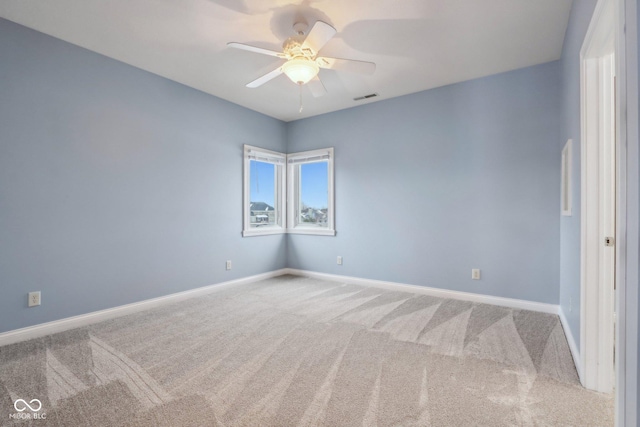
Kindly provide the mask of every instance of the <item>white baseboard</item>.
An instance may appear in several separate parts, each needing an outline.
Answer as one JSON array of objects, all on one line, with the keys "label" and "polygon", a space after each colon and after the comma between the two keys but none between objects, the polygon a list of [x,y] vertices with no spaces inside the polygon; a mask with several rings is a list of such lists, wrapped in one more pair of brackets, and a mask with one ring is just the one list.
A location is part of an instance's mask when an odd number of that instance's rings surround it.
[{"label": "white baseboard", "polygon": [[393,290],[424,294],[442,298],[448,298],[489,304],[554,314],[561,314],[561,318],[579,374],[581,374],[581,366],[573,337],[566,325],[566,320],[557,305],[456,291],[447,290],[407,284],[323,273],[287,268],[282,269],[181,292],[89,313],[6,332],[0,334],[0,346],[36,338],[96,323],[102,321],[137,312],[203,295],[210,294],[228,286],[244,284],[288,274],[334,281],[338,281]]},{"label": "white baseboard", "polygon": [[284,270],[289,274],[334,281],[339,281],[366,286],[370,286],[399,291],[403,291],[428,295],[443,298],[447,298],[488,304],[554,314],[559,314],[559,307],[558,305],[485,295],[427,287],[423,286],[361,278],[308,271],[288,268]]},{"label": "white baseboard", "polygon": [[102,321],[129,314],[203,295],[210,294],[228,286],[244,284],[279,276],[288,273],[288,268],[219,283],[155,298],[102,310],[14,330],[0,333],[0,346],[14,343],[93,324]]},{"label": "white baseboard", "polygon": [[583,377],[583,370],[582,363],[579,350],[574,337],[570,328],[563,309],[559,305],[559,315],[560,319],[570,350],[579,378],[582,384],[584,384]]}]

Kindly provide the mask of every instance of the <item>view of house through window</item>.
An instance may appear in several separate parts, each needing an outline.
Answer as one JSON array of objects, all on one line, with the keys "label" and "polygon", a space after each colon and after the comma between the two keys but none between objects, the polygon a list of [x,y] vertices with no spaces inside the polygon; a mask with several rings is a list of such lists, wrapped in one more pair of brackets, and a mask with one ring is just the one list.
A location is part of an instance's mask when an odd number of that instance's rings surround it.
[{"label": "view of house through window", "polygon": [[302,234],[335,235],[334,206],[334,170],[333,166],[334,154],[333,148],[325,148],[316,150],[287,154],[287,161],[288,201],[287,232]]},{"label": "view of house through window", "polygon": [[252,236],[285,233],[328,235],[335,235],[333,185],[333,148],[329,148],[290,154],[288,155],[252,146],[244,145],[243,213],[243,236]]},{"label": "view of house through window", "polygon": [[243,236],[250,236],[281,233],[285,232],[285,211],[286,205],[285,201],[286,181],[286,155],[284,154],[251,146],[245,144],[244,149],[243,209]]},{"label": "view of house through window", "polygon": [[276,204],[275,202],[277,197],[276,193],[277,183],[276,164],[252,160],[250,162],[250,198],[249,202],[250,216],[250,227],[257,227],[269,225],[275,225],[277,220]]},{"label": "view of house through window", "polygon": [[300,205],[298,211],[298,224],[302,224],[323,227],[327,227],[328,223],[328,161],[317,162],[298,165],[299,183],[299,198]]}]

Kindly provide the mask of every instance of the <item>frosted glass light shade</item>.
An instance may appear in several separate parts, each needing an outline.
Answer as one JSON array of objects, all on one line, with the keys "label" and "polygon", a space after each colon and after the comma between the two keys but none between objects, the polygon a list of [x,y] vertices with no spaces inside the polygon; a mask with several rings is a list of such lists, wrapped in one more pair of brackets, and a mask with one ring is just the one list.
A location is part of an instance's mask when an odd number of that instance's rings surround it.
[{"label": "frosted glass light shade", "polygon": [[290,80],[297,84],[306,84],[318,74],[319,70],[319,66],[313,61],[307,59],[295,58],[288,61],[282,66],[282,70]]}]

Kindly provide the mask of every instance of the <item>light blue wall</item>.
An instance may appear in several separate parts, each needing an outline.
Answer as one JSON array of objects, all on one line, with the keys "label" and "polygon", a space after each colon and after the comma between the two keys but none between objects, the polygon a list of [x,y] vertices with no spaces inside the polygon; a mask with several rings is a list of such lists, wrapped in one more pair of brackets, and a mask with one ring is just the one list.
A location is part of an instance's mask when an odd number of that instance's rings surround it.
[{"label": "light blue wall", "polygon": [[562,83],[562,113],[563,121],[561,137],[558,146],[559,154],[568,138],[573,140],[572,149],[573,158],[572,181],[572,217],[561,217],[560,282],[560,304],[569,324],[571,332],[579,349],[580,343],[580,229],[581,202],[580,193],[581,171],[580,163],[581,155],[580,98],[580,52],[597,0],[578,0],[573,2],[570,18],[565,37],[561,61]]},{"label": "light blue wall", "polygon": [[[560,63],[554,62],[414,94],[290,123],[288,127],[288,152],[335,146],[336,217],[337,237],[289,235],[288,266],[294,268],[557,304],[559,295],[560,201],[560,160],[558,146],[560,138]],[[471,280],[471,268],[482,269],[482,281]],[[338,254],[345,258],[342,267],[335,264]]]},{"label": "light blue wall", "polygon": [[[286,239],[282,236],[261,237],[259,241],[241,237],[242,175],[242,145],[247,143],[281,151],[285,149],[285,124],[238,106],[6,21],[0,18],[0,332],[286,267]],[[42,307],[26,308],[28,291],[42,290]],[[233,270],[228,272],[223,268],[227,258],[233,261]]]}]

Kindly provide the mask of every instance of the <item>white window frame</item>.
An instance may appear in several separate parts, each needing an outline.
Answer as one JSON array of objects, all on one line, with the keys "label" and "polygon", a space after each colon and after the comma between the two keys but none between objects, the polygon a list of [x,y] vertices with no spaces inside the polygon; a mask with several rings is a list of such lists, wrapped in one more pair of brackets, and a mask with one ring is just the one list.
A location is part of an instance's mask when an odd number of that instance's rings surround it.
[{"label": "white window frame", "polygon": [[[286,161],[287,157],[286,154],[281,153],[249,145],[244,145],[244,154],[243,159],[244,163],[243,196],[243,237],[279,234],[286,233]],[[251,227],[250,222],[250,164],[251,160],[256,160],[268,163],[273,163],[275,167],[276,182],[274,186],[276,193],[274,203],[274,207],[277,211],[276,225],[260,227]]]},{"label": "white window frame", "polygon": [[572,216],[572,181],[571,177],[572,173],[572,140],[568,139],[562,151],[561,163],[561,216]]},{"label": "white window frame", "polygon": [[[334,147],[289,154],[289,155],[245,144],[243,159],[243,237],[279,234],[284,233],[335,236],[334,167]],[[301,164],[318,162],[326,160],[328,177],[327,227],[320,227],[298,222],[297,208],[300,204],[299,195],[299,175],[297,166]],[[274,187],[276,191],[274,206],[277,210],[276,226],[251,227],[250,216],[250,174],[251,160],[255,160],[275,164],[276,182]]]},{"label": "white window frame", "polygon": [[[334,181],[334,150],[332,146],[330,148],[287,154],[287,180],[288,184],[287,199],[287,233],[332,236],[336,236],[335,224]],[[298,165],[306,163],[313,163],[320,161],[327,161],[328,183],[327,227],[319,227],[298,222],[297,210],[300,204],[299,195],[299,180]]]}]

